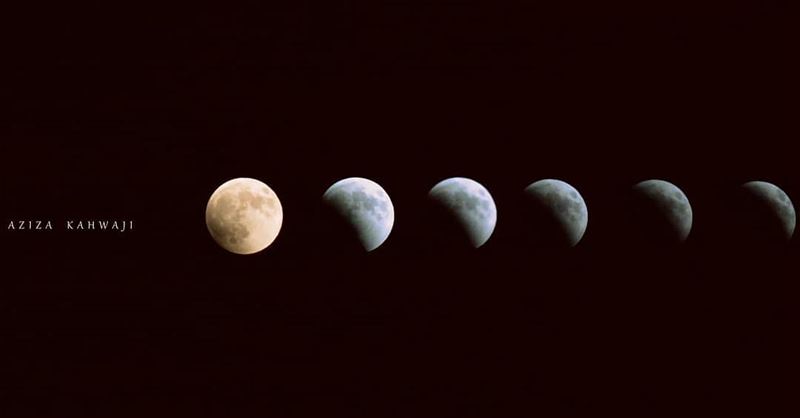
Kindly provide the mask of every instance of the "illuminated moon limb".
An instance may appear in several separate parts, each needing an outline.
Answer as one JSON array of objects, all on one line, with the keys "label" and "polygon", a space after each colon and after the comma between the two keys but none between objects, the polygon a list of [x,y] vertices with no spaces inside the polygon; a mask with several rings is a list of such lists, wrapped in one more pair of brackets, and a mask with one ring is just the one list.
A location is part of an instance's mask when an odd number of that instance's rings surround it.
[{"label": "illuminated moon limb", "polygon": [[693,213],[689,200],[682,190],[673,184],[664,180],[652,179],[653,180],[642,181],[634,186],[634,191],[654,204],[662,214],[674,233],[674,237],[680,242],[686,241],[691,231],[693,219]]},{"label": "illuminated moon limb", "polygon": [[553,179],[543,179],[530,184],[525,190],[526,195],[546,207],[560,225],[569,245],[574,247],[582,239],[588,224],[588,210],[583,198],[575,188],[564,181]]},{"label": "illuminated moon limb", "polygon": [[476,181],[467,178],[455,177],[441,181],[432,188],[429,193],[429,198],[446,208],[449,213],[456,218],[474,248],[478,248],[486,243],[493,233],[497,219],[497,213],[496,206],[492,197],[486,188]]},{"label": "illuminated moon limb", "polygon": [[389,236],[393,227],[395,217],[393,205],[389,196],[381,186],[374,182],[365,178],[351,177],[336,182],[324,193],[323,200],[340,215],[344,220],[350,224],[362,245],[366,251],[372,251],[380,246]]},{"label": "illuminated moon limb", "polygon": [[250,178],[237,178],[224,183],[216,189],[209,199],[206,210],[206,224],[213,239],[223,248],[233,253],[240,254],[252,254],[261,251],[267,247],[275,240],[281,229],[283,218],[283,213],[280,201],[272,189],[261,181]]},{"label": "illuminated moon limb", "polygon": [[741,186],[755,197],[761,200],[773,213],[775,218],[780,224],[785,239],[790,240],[794,234],[796,223],[796,216],[795,209],[788,195],[781,189],[774,184],[762,181],[750,181]]}]

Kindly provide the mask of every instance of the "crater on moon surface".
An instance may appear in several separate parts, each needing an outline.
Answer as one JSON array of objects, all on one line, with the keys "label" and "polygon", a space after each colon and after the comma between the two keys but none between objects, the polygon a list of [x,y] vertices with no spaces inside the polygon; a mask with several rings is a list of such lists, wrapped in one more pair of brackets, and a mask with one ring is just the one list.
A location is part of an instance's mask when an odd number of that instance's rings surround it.
[{"label": "crater on moon surface", "polygon": [[455,177],[441,181],[430,190],[429,197],[440,209],[449,214],[450,218],[455,221],[461,231],[472,247],[477,248],[485,244],[493,233],[497,219],[497,213],[495,203],[487,189],[476,181],[460,177]]},{"label": "crater on moon surface", "polygon": [[393,227],[395,215],[393,205],[389,196],[381,186],[370,180],[356,177],[352,177],[335,182],[323,195],[323,201],[339,215],[341,219],[348,223],[365,250],[371,251],[379,247],[389,236]]},{"label": "crater on moon surface", "polygon": [[265,184],[257,180],[248,178],[237,178],[224,183],[215,190],[208,202],[206,209],[206,224],[213,239],[221,246],[231,252],[238,254],[251,254],[261,251],[272,243],[280,231],[283,216],[281,204],[274,192]]},{"label": "crater on moon surface", "polygon": [[693,219],[693,214],[691,206],[687,197],[678,187],[667,181],[654,179],[640,182],[633,187],[633,199],[634,211],[632,215],[633,227],[640,236],[648,236],[656,241],[680,243],[687,239],[691,231]]},{"label": "crater on moon surface", "polygon": [[742,206],[740,224],[744,229],[742,233],[749,235],[748,239],[758,242],[771,242],[776,243],[789,241],[793,236],[796,225],[796,213],[790,198],[784,191],[775,185],[764,181],[751,181],[742,185],[741,189],[740,202]]},{"label": "crater on moon surface", "polygon": [[546,179],[531,183],[524,191],[528,205],[532,209],[529,233],[537,236],[541,242],[560,242],[570,246],[575,246],[582,238],[588,224],[588,210],[582,197],[574,187],[560,180]]}]

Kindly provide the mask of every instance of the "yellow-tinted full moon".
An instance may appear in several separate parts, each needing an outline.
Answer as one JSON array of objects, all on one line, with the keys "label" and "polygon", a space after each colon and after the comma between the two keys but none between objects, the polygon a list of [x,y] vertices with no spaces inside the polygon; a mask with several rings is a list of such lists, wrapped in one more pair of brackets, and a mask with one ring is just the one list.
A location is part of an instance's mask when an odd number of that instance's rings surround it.
[{"label": "yellow-tinted full moon", "polygon": [[209,231],[214,240],[225,249],[236,254],[252,254],[263,250],[275,240],[282,226],[283,215],[281,203],[271,188],[262,182],[251,178],[238,178],[229,181],[218,187],[210,197],[206,210],[206,223]]}]

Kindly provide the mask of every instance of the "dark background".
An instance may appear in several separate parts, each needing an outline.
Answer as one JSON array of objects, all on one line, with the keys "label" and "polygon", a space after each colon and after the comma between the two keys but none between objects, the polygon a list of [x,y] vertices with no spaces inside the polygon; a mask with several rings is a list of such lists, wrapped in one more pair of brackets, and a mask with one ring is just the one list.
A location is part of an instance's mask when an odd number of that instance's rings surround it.
[{"label": "dark background", "polygon": [[[486,417],[491,416],[796,416],[798,412],[798,245],[749,245],[742,237],[730,196],[741,182],[757,179],[774,182],[798,202],[800,187],[796,166],[797,111],[796,14],[776,2],[611,2],[434,1],[430,2],[271,2],[217,6],[73,5],[4,12],[0,182],[2,265],[0,288],[0,415],[17,417],[76,416]],[[281,197],[286,220],[277,241],[261,254],[244,257],[226,253],[211,240],[204,223],[205,202],[218,184],[243,175],[267,182]],[[450,176],[472,177],[489,188],[499,208],[496,232],[484,247],[472,252],[436,247],[425,204],[426,193],[437,181]],[[394,200],[397,223],[387,243],[365,255],[320,219],[320,196],[330,184],[351,175],[380,182]],[[581,190],[591,216],[585,239],[571,252],[531,243],[519,227],[527,214],[516,202],[525,185],[540,178],[561,178]],[[694,230],[685,245],[677,247],[634,241],[625,203],[631,184],[650,178],[668,179],[683,189],[694,207]],[[123,234],[5,230],[11,219],[53,219],[58,230],[65,218],[134,218],[136,230]]]}]

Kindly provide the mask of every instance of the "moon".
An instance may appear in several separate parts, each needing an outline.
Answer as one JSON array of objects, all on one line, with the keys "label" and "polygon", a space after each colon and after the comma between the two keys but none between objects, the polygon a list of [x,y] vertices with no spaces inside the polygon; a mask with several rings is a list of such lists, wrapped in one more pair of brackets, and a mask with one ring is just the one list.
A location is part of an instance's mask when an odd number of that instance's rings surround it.
[{"label": "moon", "polygon": [[780,231],[786,240],[790,240],[793,235],[796,224],[796,215],[794,207],[788,195],[778,187],[773,184],[762,181],[750,181],[742,185],[746,192],[753,197],[764,206],[766,206],[773,215],[775,220],[779,222]]},{"label": "moon", "polygon": [[486,243],[493,233],[497,219],[497,212],[494,200],[486,188],[479,183],[471,179],[460,177],[454,177],[442,181],[435,185],[429,192],[429,198],[444,208],[456,219],[461,228],[465,232],[470,243],[475,249]]},{"label": "moon", "polygon": [[526,187],[524,192],[530,200],[550,215],[557,224],[569,246],[575,246],[582,239],[588,224],[588,212],[587,207],[580,193],[572,186],[564,181],[553,179],[543,179],[535,182]]},{"label": "moon", "polygon": [[237,178],[226,182],[217,188],[210,197],[206,209],[206,224],[213,239],[223,248],[233,253],[240,254],[252,254],[261,251],[270,245],[276,238],[281,228],[283,219],[283,210],[279,199],[270,187],[258,180],[250,178]]},{"label": "moon", "polygon": [[663,221],[665,221],[670,231],[669,233],[680,242],[686,241],[691,231],[693,218],[692,209],[688,199],[684,193],[678,187],[671,183],[663,180],[652,179],[638,183],[633,188],[636,194],[641,197],[660,214]]},{"label": "moon", "polygon": [[330,186],[323,195],[323,201],[332,208],[354,229],[360,242],[366,251],[372,251],[379,247],[389,236],[393,227],[395,216],[393,204],[388,194],[380,185],[368,179],[356,177],[351,177],[339,181]]}]

